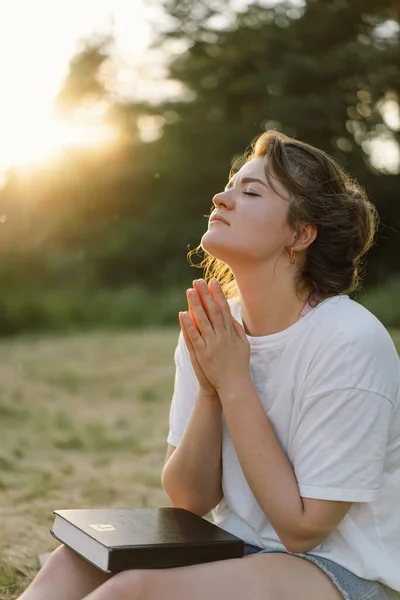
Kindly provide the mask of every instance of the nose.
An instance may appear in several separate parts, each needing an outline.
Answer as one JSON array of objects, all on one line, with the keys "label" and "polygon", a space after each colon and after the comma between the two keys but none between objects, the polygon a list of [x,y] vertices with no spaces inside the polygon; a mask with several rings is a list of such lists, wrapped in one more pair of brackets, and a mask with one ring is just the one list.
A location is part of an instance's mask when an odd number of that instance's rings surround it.
[{"label": "nose", "polygon": [[227,190],[217,194],[214,196],[212,201],[216,208],[218,208],[221,206],[225,207],[228,210],[232,209],[233,205],[233,200],[229,190]]}]

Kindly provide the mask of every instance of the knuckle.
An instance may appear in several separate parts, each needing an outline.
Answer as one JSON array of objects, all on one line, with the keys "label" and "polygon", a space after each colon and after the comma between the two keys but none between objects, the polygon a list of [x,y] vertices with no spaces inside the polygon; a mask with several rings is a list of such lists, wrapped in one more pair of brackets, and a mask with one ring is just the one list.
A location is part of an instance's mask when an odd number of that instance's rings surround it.
[{"label": "knuckle", "polygon": [[210,303],[209,310],[210,313],[214,315],[218,315],[220,312],[218,308],[214,303]]},{"label": "knuckle", "polygon": [[222,313],[226,316],[230,318],[231,318],[232,314],[229,306],[223,306],[221,309]]}]

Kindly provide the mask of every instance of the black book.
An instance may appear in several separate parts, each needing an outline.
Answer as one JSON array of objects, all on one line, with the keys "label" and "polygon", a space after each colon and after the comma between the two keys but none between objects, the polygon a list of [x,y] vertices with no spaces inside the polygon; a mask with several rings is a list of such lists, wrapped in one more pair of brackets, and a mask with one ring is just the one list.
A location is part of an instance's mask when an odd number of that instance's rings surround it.
[{"label": "black book", "polygon": [[51,533],[56,539],[104,572],[113,574],[127,569],[168,568],[242,557],[244,553],[244,541],[203,518],[185,509],[171,507],[158,508],[102,509],[104,508],[59,510],[53,511],[56,516]]}]

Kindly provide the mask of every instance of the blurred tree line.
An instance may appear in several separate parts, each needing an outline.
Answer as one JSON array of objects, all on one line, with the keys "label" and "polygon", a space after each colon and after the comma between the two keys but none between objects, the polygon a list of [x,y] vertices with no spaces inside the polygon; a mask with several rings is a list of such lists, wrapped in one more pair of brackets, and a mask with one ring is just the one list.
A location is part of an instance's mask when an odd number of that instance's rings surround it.
[{"label": "blurred tree line", "polygon": [[[168,78],[180,82],[186,92],[180,99],[151,102],[121,100],[100,75],[112,60],[112,38],[92,40],[71,60],[69,74],[57,99],[57,110],[65,117],[80,107],[107,103],[107,121],[119,129],[119,141],[110,148],[65,152],[58,162],[29,172],[10,170],[5,187],[0,192],[0,242],[3,260],[0,265],[0,332],[7,333],[50,327],[162,323],[177,322],[176,312],[186,307],[185,290],[201,272],[190,268],[186,259],[187,249],[196,247],[207,225],[213,195],[226,184],[230,167],[256,137],[266,129],[276,129],[321,148],[333,156],[366,188],[382,219],[376,246],[369,253],[366,285],[373,310],[388,325],[400,325],[400,309],[393,304],[399,291],[398,245],[400,225],[400,207],[397,199],[400,182],[399,170],[376,151],[376,139],[400,143],[399,101],[400,90],[400,7],[394,0],[306,0],[302,5],[283,2],[272,7],[256,1],[237,13],[227,0],[160,0],[169,18],[154,44],[167,53],[173,40],[183,51],[170,57]],[[160,130],[153,141],[144,141],[140,130],[144,122]]]}]

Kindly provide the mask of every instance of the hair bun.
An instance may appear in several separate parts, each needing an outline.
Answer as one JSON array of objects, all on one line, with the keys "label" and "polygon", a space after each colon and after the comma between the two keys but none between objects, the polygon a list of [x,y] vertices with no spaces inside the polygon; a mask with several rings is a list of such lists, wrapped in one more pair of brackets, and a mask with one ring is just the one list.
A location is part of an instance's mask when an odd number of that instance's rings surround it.
[{"label": "hair bun", "polygon": [[357,185],[352,184],[345,187],[346,193],[349,199],[352,203],[351,210],[354,221],[358,224],[354,241],[354,254],[353,259],[355,263],[370,249],[373,244],[379,221],[379,215],[374,205],[369,201],[363,188]]}]

